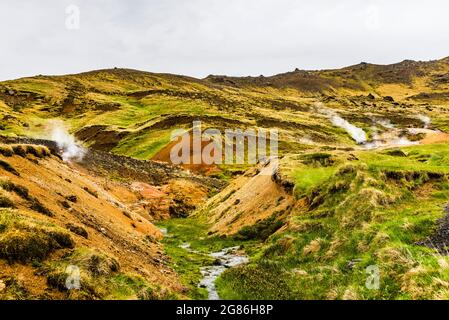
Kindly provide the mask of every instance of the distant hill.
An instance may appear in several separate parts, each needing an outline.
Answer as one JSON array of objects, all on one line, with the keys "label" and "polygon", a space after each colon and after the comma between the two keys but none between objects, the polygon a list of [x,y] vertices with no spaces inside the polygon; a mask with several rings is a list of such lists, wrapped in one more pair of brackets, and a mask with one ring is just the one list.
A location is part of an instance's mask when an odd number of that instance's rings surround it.
[{"label": "distant hill", "polygon": [[172,130],[178,128],[189,129],[193,120],[202,120],[204,127],[212,126],[221,129],[228,127],[249,128],[276,128],[280,130],[280,151],[287,152],[308,148],[300,139],[305,137],[315,143],[335,146],[353,144],[347,134],[334,126],[316,112],[316,103],[323,103],[360,127],[369,130],[374,119],[389,118],[393,124],[404,127],[415,125],[417,114],[426,114],[432,117],[434,126],[443,130],[448,129],[447,114],[449,91],[449,59],[445,58],[437,61],[421,62],[406,60],[392,65],[379,65],[364,63],[340,69],[313,71],[296,70],[282,74],[264,77],[233,77],[212,75],[203,79],[167,74],[159,74],[127,69],[108,69],[63,76],[40,76],[0,82],[0,133],[4,135],[22,135],[36,137],[46,137],[45,122],[50,118],[62,118],[81,141],[95,148],[141,159],[153,158],[169,144]]}]

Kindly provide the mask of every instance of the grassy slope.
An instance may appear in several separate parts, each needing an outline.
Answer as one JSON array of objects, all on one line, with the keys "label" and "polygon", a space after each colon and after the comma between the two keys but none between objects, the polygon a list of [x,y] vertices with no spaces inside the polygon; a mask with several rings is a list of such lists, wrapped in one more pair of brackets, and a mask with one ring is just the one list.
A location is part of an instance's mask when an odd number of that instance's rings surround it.
[{"label": "grassy slope", "polygon": [[[288,222],[288,228],[272,236],[250,265],[226,271],[218,281],[221,297],[231,299],[286,299],[410,299],[449,298],[449,277],[448,258],[416,243],[425,239],[434,232],[436,220],[444,215],[443,206],[449,199],[447,174],[449,170],[449,145],[431,145],[404,148],[409,157],[390,156],[371,151],[356,153],[360,160],[348,162],[336,155],[337,160],[333,166],[323,168],[316,165],[309,168],[308,173],[304,168],[295,172],[297,197],[306,197],[308,206],[298,207]],[[380,287],[377,291],[368,289],[365,285],[368,278],[366,267],[376,265],[380,271]],[[431,178],[428,173],[446,173],[445,177]],[[334,175],[328,176],[327,171],[335,171]],[[427,159],[424,163],[415,159]],[[319,173],[314,175],[310,171]]]},{"label": "grassy slope", "polygon": [[[135,213],[124,215],[123,208],[110,201],[114,196],[103,189],[94,176],[80,173],[50,154],[46,147],[29,145],[0,145],[0,281],[6,286],[0,292],[0,299],[149,299],[172,298],[179,292],[180,285],[168,267],[156,263],[158,246],[156,239],[159,231],[149,221],[139,218]],[[67,269],[70,265],[78,267],[80,272],[80,290],[66,290]],[[133,251],[128,250],[130,242],[133,246]],[[170,289],[178,283],[178,289]],[[160,273],[161,269],[168,273]]]}]

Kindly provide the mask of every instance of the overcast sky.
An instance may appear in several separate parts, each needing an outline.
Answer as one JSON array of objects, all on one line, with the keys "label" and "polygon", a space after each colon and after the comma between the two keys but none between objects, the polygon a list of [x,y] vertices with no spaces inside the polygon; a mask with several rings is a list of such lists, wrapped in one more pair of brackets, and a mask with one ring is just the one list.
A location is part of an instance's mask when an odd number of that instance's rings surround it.
[{"label": "overcast sky", "polygon": [[0,80],[40,74],[65,74],[112,67],[124,67],[157,72],[165,72],[203,77],[209,74],[246,75],[269,75],[289,71],[295,68],[306,69],[336,68],[361,62],[392,63],[407,59],[423,60],[438,59],[449,55],[449,1],[371,0],[316,0],[312,1],[290,0],[65,0],[0,0]]}]

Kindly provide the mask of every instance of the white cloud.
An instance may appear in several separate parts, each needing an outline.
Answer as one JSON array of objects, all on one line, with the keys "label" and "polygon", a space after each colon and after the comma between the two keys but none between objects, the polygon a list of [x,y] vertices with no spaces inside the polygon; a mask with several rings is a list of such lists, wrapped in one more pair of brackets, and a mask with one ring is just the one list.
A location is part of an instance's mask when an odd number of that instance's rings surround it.
[{"label": "white cloud", "polygon": [[[336,2],[332,0],[301,1],[293,0],[148,0],[108,0],[47,0],[22,2],[11,0],[1,0],[0,5],[0,25],[2,44],[0,51],[0,80],[39,74],[63,74],[117,66],[159,72],[168,72],[203,77],[209,74],[249,75],[272,74],[288,71],[295,68],[310,69],[340,67],[364,61],[376,63],[392,63],[407,59],[426,60],[440,58],[449,55],[449,20],[444,17],[449,8],[449,3],[443,0],[413,1],[399,0],[395,1],[379,0],[364,1],[350,0]],[[80,30],[70,30],[66,28],[66,7],[73,4],[80,8]]]}]

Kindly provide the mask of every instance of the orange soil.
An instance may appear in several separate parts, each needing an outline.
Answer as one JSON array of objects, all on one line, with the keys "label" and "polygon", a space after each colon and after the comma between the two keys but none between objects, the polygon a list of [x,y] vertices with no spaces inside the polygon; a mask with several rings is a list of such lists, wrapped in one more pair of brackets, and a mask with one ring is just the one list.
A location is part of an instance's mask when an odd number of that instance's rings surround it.
[{"label": "orange soil", "polygon": [[286,193],[284,189],[272,180],[272,173],[278,164],[278,159],[272,159],[270,163],[266,166],[261,165],[248,171],[245,175],[237,178],[224,190],[212,198],[204,205],[207,215],[209,223],[214,224],[209,231],[220,234],[234,234],[239,231],[242,227],[252,225],[271,216],[276,212],[283,212],[294,203],[293,197]]},{"label": "orange soil", "polygon": [[449,142],[449,134],[444,132],[436,132],[432,133],[427,133],[424,139],[419,142],[422,144],[427,144],[440,143]]},{"label": "orange soil", "polygon": [[[211,175],[222,171],[214,164],[208,164],[204,163],[201,158],[201,163],[195,165],[193,159],[197,156],[201,156],[203,150],[212,142],[206,141],[201,141],[201,147],[199,152],[195,153],[193,149],[193,137],[194,136],[190,135],[190,145],[186,148],[190,150],[189,159],[189,163],[185,164],[180,164],[181,167],[192,172],[205,175]],[[155,155],[150,159],[154,161],[159,161],[171,164],[173,164],[170,155],[171,151],[181,140],[181,138],[173,141],[168,144]]]},{"label": "orange soil", "polygon": [[[64,228],[69,223],[81,226],[89,232],[88,240],[75,234],[71,234],[77,247],[87,247],[97,250],[114,257],[119,261],[122,271],[141,275],[150,283],[155,283],[175,291],[181,291],[182,287],[175,272],[164,263],[156,262],[165,260],[162,246],[157,242],[144,241],[146,236],[150,236],[155,239],[162,237],[161,232],[148,220],[143,218],[138,214],[130,210],[128,206],[139,198],[138,194],[117,183],[107,183],[101,178],[94,177],[73,168],[54,157],[42,159],[36,159],[29,155],[28,159],[17,156],[7,157],[0,156],[1,159],[9,163],[20,173],[20,178],[0,168],[1,179],[7,179],[18,185],[28,188],[31,195],[39,199],[43,205],[53,213],[55,217],[48,217],[29,209],[28,203],[13,193],[8,194],[22,214]],[[0,279],[11,273],[24,276],[35,294],[46,294],[46,284],[43,276],[30,276],[33,272],[33,267],[17,264],[8,267],[1,261],[0,266]],[[71,208],[65,209],[61,203],[68,196],[77,196],[76,203],[69,202]],[[146,186],[141,194],[144,198],[152,196],[150,190],[155,187]],[[58,250],[49,260],[53,259],[67,250]],[[98,198],[86,191],[85,187],[98,194]]]}]

